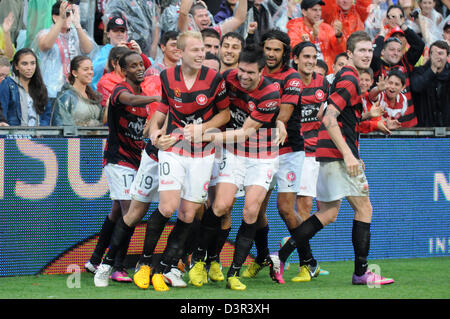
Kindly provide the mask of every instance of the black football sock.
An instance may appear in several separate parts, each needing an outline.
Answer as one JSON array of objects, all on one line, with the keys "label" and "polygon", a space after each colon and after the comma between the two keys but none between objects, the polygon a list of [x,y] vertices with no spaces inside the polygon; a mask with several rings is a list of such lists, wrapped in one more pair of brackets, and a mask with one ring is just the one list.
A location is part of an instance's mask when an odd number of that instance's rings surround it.
[{"label": "black football sock", "polygon": [[151,265],[152,263],[152,256],[162,233],[169,218],[163,216],[157,207],[154,212],[150,216],[147,221],[145,238],[144,243],[143,251],[140,258],[139,262],[140,264]]},{"label": "black football sock", "polygon": [[255,245],[257,252],[257,257],[255,258],[255,262],[259,264],[262,264],[265,260],[268,255],[269,255],[268,240],[269,226],[267,225],[257,230],[255,236]]},{"label": "black football sock", "polygon": [[216,240],[213,240],[210,245],[207,252],[207,263],[209,263],[213,261],[219,262],[220,264],[220,254],[227,239],[231,230],[231,228],[227,228],[229,229],[221,229],[219,230],[217,235]]},{"label": "black football sock", "polygon": [[292,230],[292,236],[295,241],[300,259],[301,264],[313,263],[313,257],[311,249],[309,244],[309,240],[318,232],[323,228],[323,226],[319,219],[314,214],[296,228]]},{"label": "black football sock", "polygon": [[125,255],[129,243],[134,231],[135,227],[130,227],[126,225],[122,216],[116,224],[112,235],[109,249],[103,261],[103,264],[114,265],[119,252],[125,250]]},{"label": "black football sock", "polygon": [[247,224],[243,219],[237,235],[235,245],[235,250],[232,263],[227,273],[227,277],[239,276],[240,270],[248,255],[251,249],[254,239],[256,232],[256,222],[252,224]]},{"label": "black football sock", "polygon": [[197,249],[194,251],[192,260],[197,261],[205,261],[208,248],[211,244],[216,243],[218,231],[219,231],[221,223],[221,217],[216,216],[210,206],[205,212],[202,221],[200,231],[200,235]]},{"label": "black football sock", "polygon": [[367,270],[367,258],[369,253],[370,247],[370,223],[360,222],[362,221],[353,220],[352,237],[352,241],[354,249],[355,257],[355,274],[358,276],[362,276]]},{"label": "black football sock", "polygon": [[185,251],[185,244],[188,237],[191,229],[192,223],[186,223],[177,218],[176,223],[169,236],[166,247],[160,261],[155,270],[155,273],[164,273],[168,271],[172,267],[177,265],[179,260],[183,255]]},{"label": "black football sock", "polygon": [[200,233],[201,225],[201,220],[195,217],[192,226],[192,228],[186,243],[186,254],[188,255],[193,254],[193,253],[197,248],[199,244]]},{"label": "black football sock", "polygon": [[281,262],[285,263],[289,257],[293,252],[296,248],[296,244],[295,241],[291,234],[291,236],[287,242],[282,246],[278,252],[278,255]]},{"label": "black football sock", "polygon": [[90,262],[95,265],[100,264],[103,256],[110,243],[111,238],[116,222],[111,221],[107,215],[102,225],[98,240],[95,248],[90,259]]}]

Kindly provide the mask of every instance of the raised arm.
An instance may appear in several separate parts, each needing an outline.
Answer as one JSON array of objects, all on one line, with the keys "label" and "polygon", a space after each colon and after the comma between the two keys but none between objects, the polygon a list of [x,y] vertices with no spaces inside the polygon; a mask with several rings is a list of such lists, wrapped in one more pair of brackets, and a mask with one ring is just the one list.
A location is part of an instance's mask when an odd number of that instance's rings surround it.
[{"label": "raised arm", "polygon": [[247,14],[248,4],[248,0],[240,0],[233,17],[232,18],[225,21],[221,26],[221,28],[222,34],[226,34],[226,33],[234,31],[240,27],[244,22],[246,18]]}]

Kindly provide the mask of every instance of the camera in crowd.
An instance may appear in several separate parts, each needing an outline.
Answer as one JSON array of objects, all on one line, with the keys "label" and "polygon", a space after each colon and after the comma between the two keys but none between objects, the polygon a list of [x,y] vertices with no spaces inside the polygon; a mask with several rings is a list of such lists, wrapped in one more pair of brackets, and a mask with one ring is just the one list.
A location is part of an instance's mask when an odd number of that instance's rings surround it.
[{"label": "camera in crowd", "polygon": [[413,20],[417,19],[420,13],[420,8],[417,8],[413,10],[410,14],[411,18],[415,19]]}]

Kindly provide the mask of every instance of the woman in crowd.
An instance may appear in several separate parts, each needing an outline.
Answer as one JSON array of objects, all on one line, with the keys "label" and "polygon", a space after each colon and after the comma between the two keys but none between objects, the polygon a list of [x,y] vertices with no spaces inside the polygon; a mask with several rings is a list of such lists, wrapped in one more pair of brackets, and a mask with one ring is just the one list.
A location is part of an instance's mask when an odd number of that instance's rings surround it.
[{"label": "woman in crowd", "polygon": [[64,84],[61,90],[56,97],[51,123],[57,126],[102,126],[102,108],[100,104],[102,96],[93,90],[91,86],[93,75],[93,67],[91,59],[85,56],[77,56],[70,62],[70,73],[68,79],[69,83]]},{"label": "woman in crowd", "polygon": [[12,65],[12,75],[5,78],[0,84],[0,122],[6,123],[12,126],[40,126],[49,124],[48,116],[44,113],[48,98],[47,91],[42,78],[37,58],[34,52],[27,47],[16,52],[13,58]]},{"label": "woman in crowd", "polygon": [[[103,108],[106,116],[106,109],[104,108],[108,106],[108,100],[115,86],[119,83],[123,81],[125,77],[121,70],[118,62],[121,57],[126,53],[131,50],[126,47],[118,46],[111,49],[108,57],[107,66],[108,73],[105,73],[100,79],[97,85],[97,91],[102,95],[102,99],[100,103]],[[104,122],[106,121],[106,117],[104,116]]]}]

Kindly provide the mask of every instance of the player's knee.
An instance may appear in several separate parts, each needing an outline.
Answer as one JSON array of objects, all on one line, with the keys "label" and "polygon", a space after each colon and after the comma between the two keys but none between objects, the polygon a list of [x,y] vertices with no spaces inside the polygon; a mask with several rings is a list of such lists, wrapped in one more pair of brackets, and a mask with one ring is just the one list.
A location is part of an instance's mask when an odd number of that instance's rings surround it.
[{"label": "player's knee", "polygon": [[214,212],[217,216],[223,216],[229,214],[230,210],[231,212],[232,203],[228,202],[230,201],[222,200],[215,200],[212,207]]},{"label": "player's knee", "polygon": [[171,217],[174,212],[176,211],[177,207],[177,206],[171,203],[160,203],[158,207],[159,210],[161,214],[162,215],[167,218]]}]

